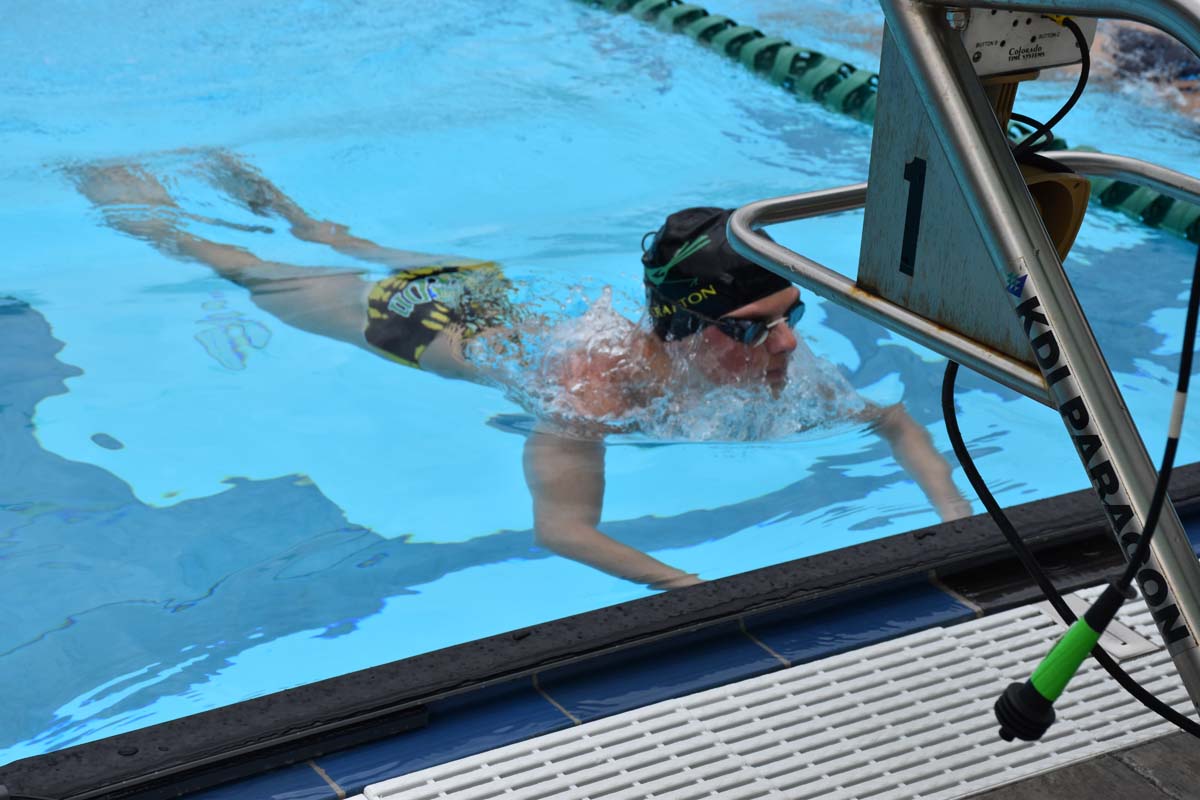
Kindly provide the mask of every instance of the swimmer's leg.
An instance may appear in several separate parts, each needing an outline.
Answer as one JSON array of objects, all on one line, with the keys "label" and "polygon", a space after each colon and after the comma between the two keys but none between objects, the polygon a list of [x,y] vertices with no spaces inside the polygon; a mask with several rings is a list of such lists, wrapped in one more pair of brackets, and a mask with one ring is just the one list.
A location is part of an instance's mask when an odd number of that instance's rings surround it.
[{"label": "swimmer's leg", "polygon": [[146,242],[171,257],[203,263],[225,278],[250,290],[253,303],[292,327],[366,347],[362,332],[365,315],[365,292],[368,285],[354,270],[334,268],[310,268],[262,260],[244,248],[205,240],[181,229],[182,218],[187,217],[161,182],[140,166],[117,165],[81,168],[70,172],[79,190],[101,211],[108,226]]},{"label": "swimmer's leg", "polygon": [[346,225],[325,220],[314,219],[294,201],[257,170],[233,154],[223,151],[214,151],[208,158],[204,166],[208,178],[237,202],[259,216],[278,215],[290,224],[292,234],[301,240],[326,245],[343,254],[370,262],[382,264],[396,270],[425,266],[480,263],[472,260],[385,247],[367,239],[352,235]]},{"label": "swimmer's leg", "polygon": [[944,521],[970,516],[972,512],[971,505],[961,494],[952,480],[952,471],[948,462],[934,447],[928,431],[916,422],[899,403],[885,408],[870,405],[862,416],[872,429],[888,442],[898,463],[917,483]]}]

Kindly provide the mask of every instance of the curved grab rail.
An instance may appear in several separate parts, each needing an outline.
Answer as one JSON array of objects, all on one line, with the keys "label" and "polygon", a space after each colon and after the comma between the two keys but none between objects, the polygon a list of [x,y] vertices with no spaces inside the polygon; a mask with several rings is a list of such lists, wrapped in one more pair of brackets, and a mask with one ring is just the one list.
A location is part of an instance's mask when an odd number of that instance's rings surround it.
[{"label": "curved grab rail", "polygon": [[1070,151],[1058,151],[1042,154],[1084,175],[1112,178],[1148,188],[1179,201],[1200,205],[1200,179],[1148,162],[1129,157],[1084,150]]},{"label": "curved grab rail", "polygon": [[830,189],[758,201],[739,208],[729,219],[727,236],[735,252],[821,296],[864,316],[1039,402],[1050,405],[1049,397],[1043,377],[1034,367],[997,352],[957,332],[929,320],[903,307],[858,287],[856,282],[757,233],[754,228],[764,225],[796,220],[863,207],[866,201],[867,183],[862,183]]},{"label": "curved grab rail", "polygon": [[[729,219],[728,238],[736,252],[825,298],[831,300],[1042,403],[1050,403],[1044,381],[1037,370],[872,293],[860,289],[854,281],[755,232],[756,227],[860,208],[866,204],[867,183],[858,184],[763,200],[739,208]],[[1052,154],[1053,159],[1084,175],[1114,178],[1148,188],[1182,202],[1200,203],[1200,179],[1155,164],[1128,157],[1088,151],[1057,151]]]}]

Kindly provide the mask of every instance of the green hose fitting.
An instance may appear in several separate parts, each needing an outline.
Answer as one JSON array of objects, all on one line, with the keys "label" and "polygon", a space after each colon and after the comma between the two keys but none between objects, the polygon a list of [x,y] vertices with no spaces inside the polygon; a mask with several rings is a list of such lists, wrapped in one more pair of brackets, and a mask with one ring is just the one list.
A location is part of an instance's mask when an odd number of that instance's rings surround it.
[{"label": "green hose fitting", "polygon": [[1052,703],[1058,699],[1075,673],[1099,640],[1101,632],[1093,629],[1082,617],[1076,621],[1042,661],[1028,680],[1041,696]]},{"label": "green hose fitting", "polygon": [[[879,80],[878,75],[814,51],[798,47],[784,39],[767,35],[753,27],[741,25],[727,17],[710,13],[701,6],[676,0],[582,0],[593,6],[617,13],[628,13],[665,31],[684,34],[732,59],[795,95],[815,100],[827,108],[869,124],[874,120]],[[1093,198],[1105,207],[1117,210],[1152,227],[1162,229],[1200,244],[1200,206],[1171,198],[1148,188],[1104,178],[1091,178]],[[1023,126],[1010,125],[1008,133],[1012,139],[1022,138],[1031,131]],[[1066,141],[1056,136],[1045,150],[1068,149]]]},{"label": "green hose fitting", "polygon": [[1028,741],[1040,739],[1056,719],[1053,703],[1059,698],[1084,661],[1096,646],[1102,634],[1131,593],[1129,587],[1120,582],[1111,582],[1081,618],[1077,619],[1038,666],[1027,682],[1010,684],[996,702],[994,708],[1002,739],[1009,741],[1018,738]]},{"label": "green hose fitting", "polygon": [[1054,704],[1100,637],[1099,633],[1083,620],[1076,621],[1041,663],[1027,682],[1010,684],[995,703],[994,711],[1000,726],[1000,737],[1008,742],[1017,739],[1032,741],[1040,739],[1056,720]]}]

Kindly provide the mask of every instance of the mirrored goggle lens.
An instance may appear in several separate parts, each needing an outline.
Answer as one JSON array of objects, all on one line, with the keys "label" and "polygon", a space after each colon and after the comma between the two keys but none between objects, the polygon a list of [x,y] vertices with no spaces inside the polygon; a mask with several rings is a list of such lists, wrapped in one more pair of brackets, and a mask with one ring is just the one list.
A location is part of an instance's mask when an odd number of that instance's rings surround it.
[{"label": "mirrored goggle lens", "polygon": [[720,327],[723,332],[740,343],[753,347],[763,345],[770,333],[770,328],[786,320],[789,327],[795,328],[804,315],[805,307],[803,301],[797,300],[788,310],[785,315],[769,323],[765,322],[725,318],[719,320]]},{"label": "mirrored goggle lens", "polygon": [[756,346],[764,341],[769,333],[768,324],[763,322],[726,318],[721,318],[714,323],[722,333],[742,344],[750,346]]},{"label": "mirrored goggle lens", "polygon": [[802,300],[798,299],[789,310],[787,315],[789,327],[795,328],[802,319],[805,312],[805,305]]},{"label": "mirrored goggle lens", "polygon": [[751,347],[757,347],[763,344],[770,335],[770,328],[782,321],[782,318],[771,323],[753,323],[751,327],[746,333],[746,337],[743,341]]}]

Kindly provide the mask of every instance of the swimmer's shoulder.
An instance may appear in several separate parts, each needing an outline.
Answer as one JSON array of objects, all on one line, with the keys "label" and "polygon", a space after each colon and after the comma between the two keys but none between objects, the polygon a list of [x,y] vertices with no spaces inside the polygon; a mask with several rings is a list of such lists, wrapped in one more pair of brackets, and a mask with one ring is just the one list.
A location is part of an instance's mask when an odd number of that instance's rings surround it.
[{"label": "swimmer's shoulder", "polygon": [[648,405],[666,391],[670,371],[664,350],[651,336],[631,324],[625,346],[614,352],[581,352],[572,355],[573,362],[563,381],[563,390],[572,391],[575,397],[574,404],[581,413],[593,418],[613,420]]}]

